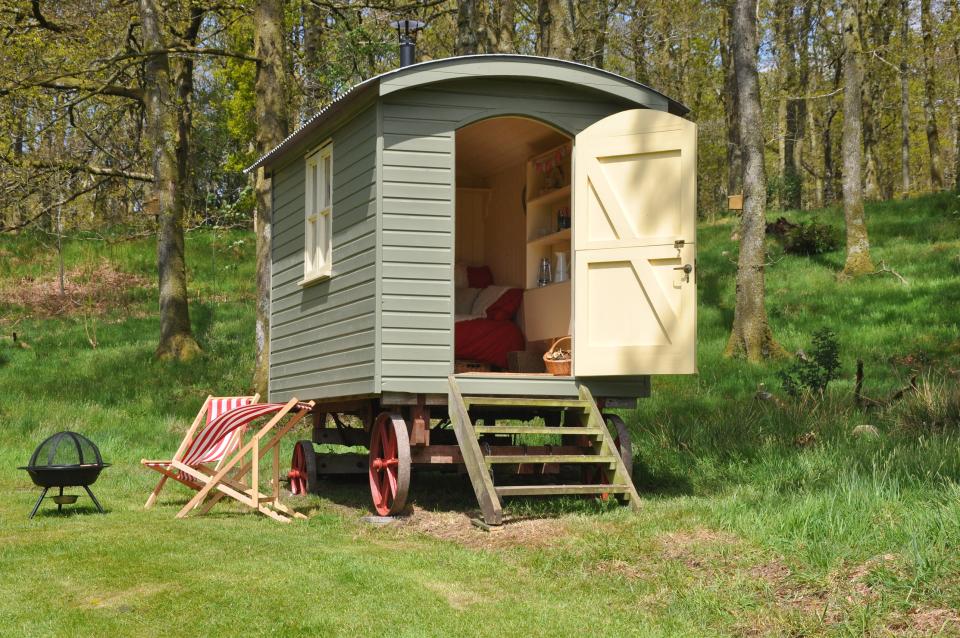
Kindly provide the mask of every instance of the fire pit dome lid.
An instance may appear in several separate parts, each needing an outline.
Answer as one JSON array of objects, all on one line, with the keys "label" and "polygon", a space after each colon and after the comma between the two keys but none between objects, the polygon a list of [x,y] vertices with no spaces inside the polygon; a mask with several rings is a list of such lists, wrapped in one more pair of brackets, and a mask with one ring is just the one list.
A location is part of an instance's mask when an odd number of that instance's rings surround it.
[{"label": "fire pit dome lid", "polygon": [[97,446],[91,441],[79,433],[68,431],[61,431],[44,440],[35,450],[26,469],[49,467],[96,466],[105,466]]}]

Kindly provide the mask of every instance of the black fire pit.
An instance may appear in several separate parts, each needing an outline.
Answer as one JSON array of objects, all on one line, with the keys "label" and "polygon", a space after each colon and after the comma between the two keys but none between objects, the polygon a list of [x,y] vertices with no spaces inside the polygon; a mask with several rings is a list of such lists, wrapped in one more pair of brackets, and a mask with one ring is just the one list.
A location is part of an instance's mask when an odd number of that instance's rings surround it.
[{"label": "black fire pit", "polygon": [[59,488],[59,494],[53,497],[60,512],[63,505],[76,502],[77,495],[63,495],[64,487],[83,487],[99,511],[105,512],[89,487],[96,481],[103,469],[110,465],[103,462],[98,448],[89,439],[75,432],[65,431],[53,435],[42,442],[31,456],[28,466],[18,468],[26,470],[35,484],[44,488],[30,515],[32,519],[50,488]]}]

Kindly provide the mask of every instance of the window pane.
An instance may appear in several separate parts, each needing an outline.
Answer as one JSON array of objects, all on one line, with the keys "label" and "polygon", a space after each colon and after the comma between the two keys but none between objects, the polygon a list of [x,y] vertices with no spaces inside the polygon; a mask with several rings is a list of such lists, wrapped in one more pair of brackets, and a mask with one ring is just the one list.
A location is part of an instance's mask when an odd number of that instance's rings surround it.
[{"label": "window pane", "polygon": [[314,269],[315,256],[315,232],[313,222],[309,221],[306,225],[305,242],[305,248],[304,252],[305,262],[304,266],[305,272],[309,272]]},{"label": "window pane", "polygon": [[323,208],[328,208],[331,203],[332,181],[332,163],[330,154],[323,157],[323,180],[324,184],[323,189]]},{"label": "window pane", "polygon": [[312,213],[316,211],[317,207],[317,202],[316,193],[318,181],[318,168],[316,163],[312,163],[310,169],[310,180],[308,186],[308,192],[311,200],[307,202],[308,209],[308,213]]},{"label": "window pane", "polygon": [[319,216],[317,222],[317,243],[316,247],[318,256],[317,260],[318,266],[326,265],[328,256],[325,249],[327,243],[326,238],[328,234],[327,216]]}]

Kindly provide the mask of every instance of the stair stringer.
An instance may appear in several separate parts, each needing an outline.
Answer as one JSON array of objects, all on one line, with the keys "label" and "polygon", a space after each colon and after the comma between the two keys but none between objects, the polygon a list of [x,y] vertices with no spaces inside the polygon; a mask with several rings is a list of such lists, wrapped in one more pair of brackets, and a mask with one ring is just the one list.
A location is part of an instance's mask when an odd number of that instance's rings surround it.
[{"label": "stair stringer", "polygon": [[639,495],[629,474],[612,437],[589,389],[584,385],[579,385],[580,398],[589,404],[589,410],[588,425],[598,425],[602,436],[600,454],[608,453],[615,457],[615,466],[614,475],[610,483],[626,485],[628,489],[623,498],[628,501],[633,511],[639,511],[641,505]]},{"label": "stair stringer", "polygon": [[491,472],[484,460],[474,428],[454,375],[449,377],[448,411],[465,466],[480,507],[484,522],[489,525],[500,525],[503,521],[502,505],[494,487]]}]

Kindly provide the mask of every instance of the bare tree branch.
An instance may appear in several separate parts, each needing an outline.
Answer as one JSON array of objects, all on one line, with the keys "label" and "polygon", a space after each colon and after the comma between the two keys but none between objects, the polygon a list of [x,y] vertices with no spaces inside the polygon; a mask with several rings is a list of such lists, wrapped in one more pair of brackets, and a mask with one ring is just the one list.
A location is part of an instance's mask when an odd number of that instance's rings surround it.
[{"label": "bare tree branch", "polygon": [[36,20],[39,26],[43,28],[54,32],[61,33],[66,32],[65,28],[57,24],[46,19],[41,10],[40,4],[39,0],[31,0],[31,7],[33,16]]},{"label": "bare tree branch", "polygon": [[0,232],[9,232],[27,227],[55,208],[66,204],[98,188],[112,178],[106,177],[100,180],[96,180],[89,186],[74,192],[69,195],[42,208],[33,216],[19,223],[7,226],[0,226]]},{"label": "bare tree branch", "polygon": [[35,83],[34,86],[66,91],[86,91],[92,94],[98,94],[122,97],[138,101],[142,101],[142,93],[141,89],[109,84],[98,85],[98,84],[81,80],[63,78],[58,80],[42,80]]},{"label": "bare tree branch", "polygon": [[108,167],[102,167],[94,165],[65,162],[52,162],[41,160],[28,160],[20,163],[21,166],[33,168],[59,169],[74,172],[81,172],[97,176],[121,178],[147,182],[152,182],[154,179],[153,175],[149,173],[118,168]]}]

